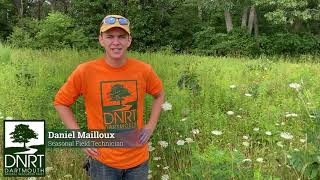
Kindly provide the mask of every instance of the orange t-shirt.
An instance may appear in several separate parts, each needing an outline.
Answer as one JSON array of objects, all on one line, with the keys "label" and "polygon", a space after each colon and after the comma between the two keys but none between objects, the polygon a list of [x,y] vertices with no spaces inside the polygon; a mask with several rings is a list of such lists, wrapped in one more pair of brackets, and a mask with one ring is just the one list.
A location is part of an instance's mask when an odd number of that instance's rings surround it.
[{"label": "orange t-shirt", "polygon": [[[103,129],[142,128],[144,124],[143,120],[144,100],[145,93],[156,95],[162,91],[162,82],[153,70],[151,66],[143,62],[130,58],[127,60],[126,64],[118,68],[111,67],[105,62],[104,58],[100,58],[79,65],[72,73],[65,84],[61,88],[58,92],[55,98],[54,105],[60,105],[71,106],[80,95],[84,96],[85,107],[87,118],[87,125],[88,129]],[[125,169],[134,167],[145,161],[149,158],[148,148],[147,144],[140,147],[126,148],[98,148],[100,154],[96,159],[107,165],[116,168]]]}]

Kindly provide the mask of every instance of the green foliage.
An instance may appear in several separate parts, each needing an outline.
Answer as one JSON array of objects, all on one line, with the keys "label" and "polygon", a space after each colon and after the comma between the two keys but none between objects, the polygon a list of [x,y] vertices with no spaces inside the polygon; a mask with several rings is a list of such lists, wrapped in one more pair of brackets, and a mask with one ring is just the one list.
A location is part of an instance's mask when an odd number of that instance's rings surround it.
[{"label": "green foliage", "polygon": [[194,39],[196,51],[194,52],[198,52],[202,54],[209,55],[248,55],[255,54],[258,50],[256,44],[255,39],[243,31],[234,29],[231,33],[225,34],[227,33],[216,33],[214,28],[207,28],[202,31],[195,33],[195,37]]},{"label": "green foliage", "polygon": [[268,21],[272,22],[274,24],[291,24],[295,23],[295,21],[299,20],[304,21],[308,21],[312,19],[315,19],[318,13],[319,9],[318,5],[320,1],[316,0],[287,0],[283,1],[265,0],[263,1],[259,0],[255,0],[253,1],[257,6],[268,7],[269,9],[270,10],[266,13],[264,15]]},{"label": "green foliage", "polygon": [[290,158],[288,163],[291,166],[299,172],[304,176],[309,179],[313,179],[315,180],[320,178],[320,153],[318,152],[293,152],[293,153]]},{"label": "green foliage", "polygon": [[[218,148],[213,145],[208,145],[208,147],[202,152],[197,151],[193,150],[192,162],[193,166],[187,171],[191,171],[192,177],[203,177],[200,179],[230,179],[234,178],[239,177],[241,171],[237,168],[238,166],[244,158],[244,155],[239,152],[231,152],[223,150]],[[249,172],[241,172],[244,173],[251,173]]]},{"label": "green foliage", "polygon": [[177,83],[177,86],[181,89],[186,88],[192,92],[192,94],[198,94],[201,89],[198,79],[198,75],[188,69],[189,70],[184,71],[180,77]]},{"label": "green foliage", "polygon": [[277,33],[275,34],[266,36],[262,36],[258,38],[259,46],[260,44],[260,49],[262,53],[270,55],[279,54],[285,54],[289,55],[292,54],[316,54],[320,53],[320,36],[318,35],[306,34],[281,33]]},{"label": "green foliage", "polygon": [[75,25],[76,22],[70,17],[61,13],[57,12],[55,13],[50,13],[46,19],[41,22],[40,23],[40,31],[37,33],[36,37],[36,41],[38,42],[37,46],[40,47],[53,48],[76,47],[83,48],[87,46],[88,40],[85,36],[82,29],[76,26]]},{"label": "green foliage", "polygon": [[10,36],[8,40],[8,43],[13,46],[18,48],[27,47],[31,47],[32,43],[33,43],[33,39],[31,38],[29,33],[28,32],[23,30],[22,28],[18,27],[14,27],[13,33]]},{"label": "green foliage", "polygon": [[4,64],[3,65],[8,63],[9,61],[10,63],[11,55],[11,51],[10,49],[5,47],[0,43],[0,63]]},{"label": "green foliage", "polygon": [[8,39],[8,43],[15,47],[47,48],[55,49],[62,48],[84,48],[88,47],[88,38],[84,34],[83,29],[76,25],[76,21],[72,18],[59,12],[50,13],[47,18],[41,21],[32,20],[27,18],[23,19],[18,23],[19,27],[15,27],[13,32]]}]

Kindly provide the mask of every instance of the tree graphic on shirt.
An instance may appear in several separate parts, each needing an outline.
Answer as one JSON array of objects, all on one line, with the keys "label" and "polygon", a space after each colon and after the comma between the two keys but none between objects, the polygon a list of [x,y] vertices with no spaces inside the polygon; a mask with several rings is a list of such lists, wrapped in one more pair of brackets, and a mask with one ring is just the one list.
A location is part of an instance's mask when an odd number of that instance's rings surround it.
[{"label": "tree graphic on shirt", "polygon": [[111,99],[111,101],[120,101],[120,105],[122,105],[122,101],[125,99],[123,98],[131,95],[128,89],[127,89],[121,84],[116,84],[114,85],[113,85],[109,94],[109,95]]}]

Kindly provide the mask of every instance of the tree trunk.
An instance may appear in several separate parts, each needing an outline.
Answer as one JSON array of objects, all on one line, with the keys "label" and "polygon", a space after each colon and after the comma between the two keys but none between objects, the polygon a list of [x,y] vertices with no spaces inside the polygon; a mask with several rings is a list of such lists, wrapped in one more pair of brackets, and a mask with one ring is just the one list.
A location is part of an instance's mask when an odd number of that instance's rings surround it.
[{"label": "tree trunk", "polygon": [[68,12],[68,0],[63,0],[64,12],[66,15]]},{"label": "tree trunk", "polygon": [[250,10],[249,18],[248,25],[248,33],[251,34],[252,32],[253,27],[254,23],[255,15],[255,8],[252,6]]},{"label": "tree trunk", "polygon": [[43,4],[42,0],[38,0],[38,13],[37,14],[38,20],[41,20],[41,11],[42,7],[41,9],[42,5],[42,2]]},{"label": "tree trunk", "polygon": [[24,148],[26,148],[26,143],[24,141]]},{"label": "tree trunk", "polygon": [[231,30],[232,32],[233,26],[232,21],[231,14],[229,10],[225,10],[224,12],[226,25],[227,30],[228,34]]},{"label": "tree trunk", "polygon": [[23,5],[23,0],[12,0],[12,2],[14,5],[17,11],[18,17],[22,18],[24,13],[23,10],[24,10]]},{"label": "tree trunk", "polygon": [[302,21],[298,18],[297,17],[294,19],[293,28],[294,33],[295,32],[299,32],[302,26]]},{"label": "tree trunk", "polygon": [[254,25],[254,32],[255,34],[254,33],[255,37],[258,37],[259,33],[258,22],[257,13],[255,9],[254,14],[254,23],[253,21]]},{"label": "tree trunk", "polygon": [[249,7],[244,7],[243,12],[241,24],[241,28],[244,29],[246,29],[247,26],[248,14]]},{"label": "tree trunk", "polygon": [[202,5],[202,1],[198,0],[197,2],[198,12],[198,17],[201,22],[202,20],[202,16],[203,12]]}]

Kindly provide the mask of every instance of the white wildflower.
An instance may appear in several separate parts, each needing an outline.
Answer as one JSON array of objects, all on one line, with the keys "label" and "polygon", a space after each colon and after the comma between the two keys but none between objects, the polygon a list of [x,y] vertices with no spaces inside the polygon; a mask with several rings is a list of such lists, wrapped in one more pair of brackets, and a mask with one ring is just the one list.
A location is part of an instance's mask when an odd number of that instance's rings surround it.
[{"label": "white wildflower", "polygon": [[297,91],[299,91],[301,87],[301,85],[297,83],[291,83],[290,82],[289,87],[295,89]]},{"label": "white wildflower", "polygon": [[199,134],[200,133],[199,129],[192,129],[192,133],[195,134]]},{"label": "white wildflower", "polygon": [[232,89],[236,88],[236,85],[230,85],[229,87]]},{"label": "white wildflower", "polygon": [[243,139],[248,140],[249,138],[249,137],[245,135],[244,134]]},{"label": "white wildflower", "polygon": [[150,174],[149,173],[147,178],[150,179],[152,178],[152,175]]},{"label": "white wildflower", "polygon": [[148,172],[148,174],[152,173],[152,170],[149,169]]},{"label": "white wildflower", "polygon": [[281,125],[284,126],[285,124],[285,122],[281,122]]},{"label": "white wildflower", "polygon": [[245,93],[245,96],[250,97],[253,95],[249,93]]},{"label": "white wildflower", "polygon": [[163,166],[163,170],[168,170],[169,168],[169,166],[165,166],[164,168]]},{"label": "white wildflower", "polygon": [[194,142],[192,138],[187,138],[184,140],[188,143],[190,143]]},{"label": "white wildflower", "polygon": [[217,130],[214,130],[210,132],[214,135],[217,135],[218,136],[223,134],[222,131]]},{"label": "white wildflower", "polygon": [[36,180],[38,178],[34,177],[30,177],[26,180]]},{"label": "white wildflower", "polygon": [[280,141],[276,143],[277,145],[278,146],[282,148],[284,147],[281,141]]},{"label": "white wildflower", "polygon": [[296,148],[294,148],[294,151],[299,152],[300,150]]},{"label": "white wildflower", "polygon": [[165,174],[161,176],[161,180],[169,180],[169,175],[167,174]]},{"label": "white wildflower", "polygon": [[273,135],[272,134],[270,131],[266,131],[265,134],[269,136]]},{"label": "white wildflower", "polygon": [[239,115],[235,116],[238,118],[241,118],[241,116]]},{"label": "white wildflower", "polygon": [[184,118],[179,121],[183,122],[187,120],[187,119],[188,118]]},{"label": "white wildflower", "polygon": [[181,146],[185,144],[185,141],[183,140],[178,140],[177,143],[177,145]]},{"label": "white wildflower", "polygon": [[289,139],[287,140],[292,139],[293,139],[293,135],[289,134],[291,133],[285,132],[281,132],[280,134],[280,138],[281,137],[285,139]]},{"label": "white wildflower", "polygon": [[302,143],[305,143],[306,141],[306,139],[300,139],[301,144]]},{"label": "white wildflower", "polygon": [[242,144],[247,147],[250,145],[249,142],[245,141],[242,143]]},{"label": "white wildflower", "polygon": [[234,112],[233,111],[229,111],[228,110],[227,115],[231,115],[229,116],[234,115]]},{"label": "white wildflower", "polygon": [[288,154],[286,155],[289,160],[290,158],[291,160],[292,156]]},{"label": "white wildflower", "polygon": [[66,178],[72,178],[72,175],[71,174],[67,174],[63,177]]},{"label": "white wildflower", "polygon": [[168,102],[167,101],[161,105],[162,109],[165,111],[172,110],[172,105]]},{"label": "white wildflower", "polygon": [[156,149],[152,146],[152,142],[149,142],[148,144],[149,150],[150,152]]},{"label": "white wildflower", "polygon": [[242,161],[243,163],[247,162],[251,162],[253,160],[249,159],[243,159]]},{"label": "white wildflower", "polygon": [[259,132],[259,127],[258,129],[257,127],[252,130],[257,132],[258,130]]},{"label": "white wildflower", "polygon": [[166,148],[168,146],[168,142],[164,141],[159,141],[158,143],[162,148]]},{"label": "white wildflower", "polygon": [[260,163],[264,162],[263,158],[257,158],[256,161]]},{"label": "white wildflower", "polygon": [[154,157],[153,160],[156,161],[161,160],[161,157]]},{"label": "white wildflower", "polygon": [[297,117],[299,115],[295,113],[289,113],[285,115],[286,118],[293,117]]},{"label": "white wildflower", "polygon": [[46,173],[49,173],[51,171],[55,169],[52,167],[46,167],[45,170]]}]

